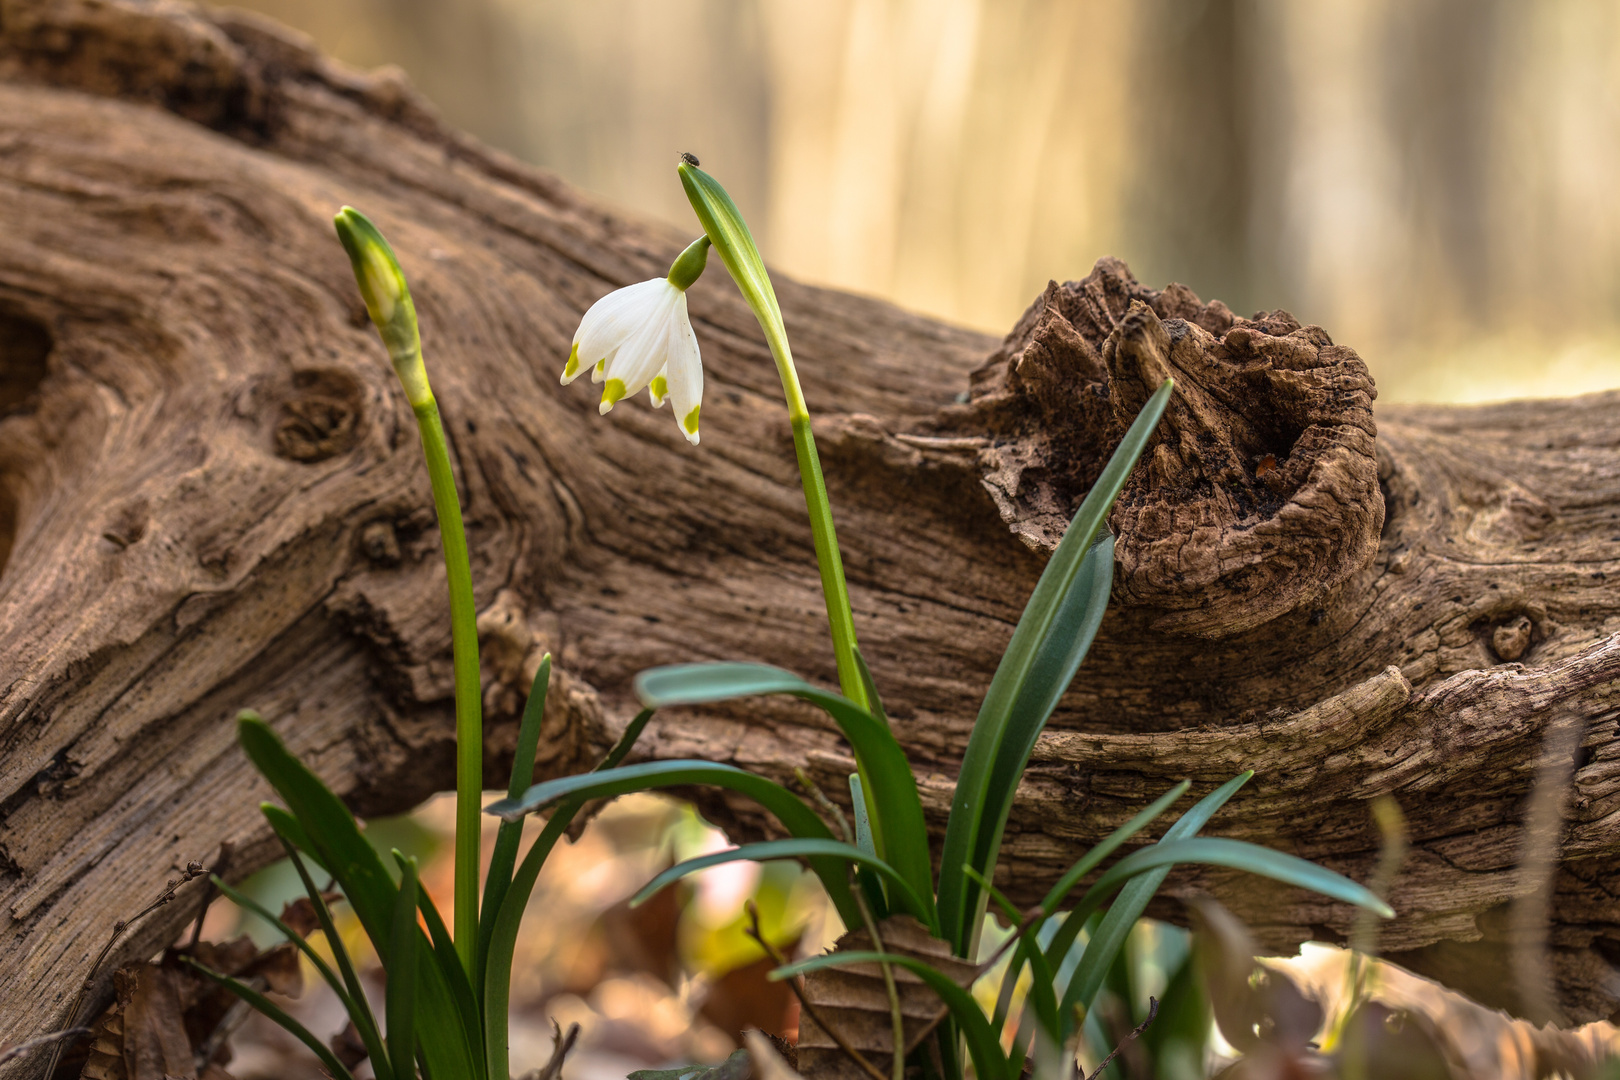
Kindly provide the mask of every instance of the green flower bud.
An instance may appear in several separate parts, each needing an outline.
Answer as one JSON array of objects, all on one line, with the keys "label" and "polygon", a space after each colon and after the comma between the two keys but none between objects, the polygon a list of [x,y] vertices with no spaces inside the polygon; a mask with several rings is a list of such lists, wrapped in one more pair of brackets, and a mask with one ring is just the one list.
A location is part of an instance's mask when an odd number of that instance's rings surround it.
[{"label": "green flower bud", "polygon": [[352,207],[344,206],[333,220],[337,233],[350,258],[357,283],[371,319],[384,343],[399,379],[413,408],[423,408],[434,401],[422,359],[417,317],[406,280],[391,247],[369,219]]},{"label": "green flower bud", "polygon": [[706,265],[707,254],[712,241],[705,234],[689,245],[673,263],[667,276],[670,283],[684,292],[701,276]]}]

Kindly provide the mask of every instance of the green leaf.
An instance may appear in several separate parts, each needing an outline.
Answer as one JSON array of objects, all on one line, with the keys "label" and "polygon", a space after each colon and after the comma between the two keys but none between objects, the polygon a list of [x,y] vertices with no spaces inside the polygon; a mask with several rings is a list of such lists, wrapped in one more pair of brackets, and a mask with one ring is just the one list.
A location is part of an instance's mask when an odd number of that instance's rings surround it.
[{"label": "green leaf", "polygon": [[[1254,775],[1252,770],[1246,770],[1205,796],[1166,830],[1163,841],[1179,840],[1196,834],[1221,807]],[[1063,961],[1088,916],[1070,912],[1047,947],[1047,960],[1055,967]],[[1117,908],[1140,904],[1137,914],[1129,916],[1130,922],[1134,922],[1168,872],[1164,872],[1150,886],[1147,878],[1127,886],[1113,906]],[[1082,875],[1070,872],[1057,884],[1065,886],[1061,891],[1055,885],[1045,900],[1046,910],[1055,910]],[[1090,938],[1097,937],[1094,931]]]},{"label": "green leaf", "polygon": [[948,977],[922,960],[899,953],[861,951],[824,953],[777,969],[768,975],[771,981],[778,981],[834,965],[864,963],[887,963],[908,969],[930,986],[945,1004],[965,1039],[975,1067],[976,1076],[982,1080],[1010,1080],[1006,1069],[1007,1061],[985,1015],[971,995]]},{"label": "green leaf", "polygon": [[[977,932],[978,892],[962,869],[999,844],[999,837],[983,838],[985,831],[996,831],[992,785],[1017,709],[1022,709],[1026,718],[1036,714],[1043,694],[1040,678],[1053,679],[1064,671],[1062,646],[1049,643],[1105,518],[1157,426],[1173,390],[1173,380],[1166,380],[1141,411],[1082,503],[1043,572],[1013,634],[983,702],[964,756],[945,836],[939,895],[941,927],[960,955],[964,955]],[[1082,582],[1089,588],[1095,579]]]},{"label": "green leaf", "polygon": [[296,818],[283,808],[267,802],[260,804],[260,808],[273,830],[287,847],[296,849],[306,855],[331,876],[331,872],[320,859],[313,845]]},{"label": "green leaf", "polygon": [[1342,875],[1296,856],[1244,841],[1211,837],[1198,837],[1190,839],[1160,842],[1126,856],[1104,873],[1086,893],[1077,909],[1092,907],[1125,881],[1146,871],[1183,863],[1218,866],[1241,870],[1315,892],[1326,897],[1364,908],[1388,919],[1395,913],[1383,900],[1364,886]]},{"label": "green leaf", "polygon": [[[770,812],[796,837],[832,839],[832,834],[811,808],[783,787],[763,777],[732,766],[714,762],[673,760],[638,764],[556,779],[531,787],[520,800],[501,800],[488,806],[485,811],[509,821],[573,794],[586,798],[604,798],[635,792],[687,785],[710,785],[736,791],[753,799]],[[859,925],[859,911],[839,861],[815,856],[809,861],[847,925]]]},{"label": "green leaf", "polygon": [[890,724],[872,674],[860,650],[856,648],[854,652],[854,658],[867,701],[869,710],[875,716],[888,728]]},{"label": "green leaf", "polygon": [[[366,841],[350,811],[305,765],[292,755],[258,715],[246,710],[238,715],[238,738],[250,759],[288,805],[312,853],[333,876],[355,912],[385,968],[390,970],[394,915],[399,892],[376,850]],[[440,1038],[441,1027],[422,1032],[422,1046],[429,1073],[436,1076],[477,1076],[471,1044],[477,1033],[459,1032],[453,1040]],[[454,1015],[450,991],[436,967],[430,964],[418,990],[424,1012],[436,1015]]]},{"label": "green leaf", "polygon": [[369,1012],[358,1007],[339,977],[312,946],[301,936],[259,902],[231,887],[214,874],[210,879],[220,892],[239,907],[250,911],[275,928],[307,958],[332,990],[351,1019],[374,1064],[381,1063],[381,1069],[373,1069],[378,1080],[387,1080],[391,1075],[379,1041],[374,1044],[375,1033],[368,1024]]},{"label": "green leaf", "polygon": [[[874,858],[878,857],[873,838],[868,808],[869,804],[859,774],[855,772],[847,777],[852,798],[852,814],[854,822],[854,834],[856,846]],[[868,868],[857,866],[856,871],[857,886],[862,890],[874,918],[878,920],[889,917],[891,906],[881,879]]]},{"label": "green leaf", "polygon": [[808,859],[812,857],[824,857],[842,860],[875,871],[884,876],[911,908],[921,904],[897,871],[885,861],[859,848],[831,839],[789,839],[748,844],[686,860],[661,872],[637,893],[630,902],[632,907],[641,904],[664,887],[687,875],[717,865],[739,861],[765,862],[783,859]]},{"label": "green leaf", "polygon": [[297,1021],[263,995],[239,980],[212,970],[189,956],[181,956],[182,960],[203,975],[222,986],[298,1039],[314,1052],[331,1075],[339,1080],[354,1080],[352,1074],[336,1057],[329,1048]]},{"label": "green leaf", "polygon": [[[1028,998],[1038,1020],[1047,1031],[1056,1034],[1059,1029],[1054,977],[1036,940],[1045,917],[1034,919],[1019,935],[1020,940],[1003,979],[1003,991],[999,994],[992,1026],[999,1038],[1005,1019],[1005,1011],[1023,966],[1030,965],[1032,979]],[[1013,929],[1017,930],[1023,922],[1023,916],[1007,897],[979,872],[970,868],[967,872],[998,907]]]},{"label": "green leaf", "polygon": [[711,1065],[693,1065],[668,1069],[646,1069],[633,1071],[628,1074],[627,1080],[748,1080],[754,1070],[747,1048],[736,1051],[722,1063]]},{"label": "green leaf", "polygon": [[387,1041],[390,1063],[397,1077],[415,1077],[415,1024],[418,965],[417,949],[420,932],[417,922],[418,894],[417,870],[414,860],[407,860],[395,853],[404,870],[404,878],[397,892],[390,939],[390,964],[386,965],[387,983],[386,990]]},{"label": "green leaf", "polygon": [[1072,681],[1099,628],[1109,600],[1113,571],[1114,539],[1106,534],[1086,552],[1071,587],[1061,595],[1049,634],[1039,646],[1026,681],[1008,711],[1006,726],[986,792],[984,814],[977,838],[972,865],[980,874],[992,873],[1016,792],[1040,733]]},{"label": "green leaf", "polygon": [[392,1080],[379,1029],[362,985],[323,896],[310,874],[291,838],[291,830],[298,831],[295,819],[279,808],[267,805],[262,808],[300,879],[341,974],[351,1006],[349,1013],[373,1063],[373,1070],[376,1080]]},{"label": "green leaf", "polygon": [[289,807],[302,831],[301,842],[336,879],[386,966],[396,888],[378,853],[365,839],[348,808],[301,762],[291,754],[261,718],[245,711],[238,718],[238,737],[247,755]]},{"label": "green leaf", "polygon": [[[496,911],[486,954],[483,988],[484,1018],[484,1043],[487,1066],[486,1080],[510,1080],[508,1037],[510,978],[515,943],[525,910],[539,873],[554,846],[587,800],[576,796],[562,805],[551,816],[519,866]],[[598,773],[614,768],[628,755],[648,723],[653,710],[644,710],[629,725],[597,769]]]},{"label": "green leaf", "polygon": [[527,903],[539,873],[550,853],[586,800],[576,796],[557,808],[519,865],[497,916],[485,975],[484,998],[485,1022],[485,1047],[488,1058],[487,1080],[509,1080],[508,1018],[511,968],[516,939]]},{"label": "green leaf", "polygon": [[1089,1006],[1127,935],[1170,868],[1181,863],[1220,866],[1241,870],[1315,892],[1392,918],[1394,912],[1374,893],[1354,881],[1298,857],[1245,842],[1220,838],[1194,838],[1162,841],[1124,857],[1099,878],[1070,915],[1070,920],[1095,910],[1106,896],[1134,877],[1132,884],[1153,886],[1145,895],[1121,899],[1112,906],[1088,944],[1063,1000],[1063,1014],[1068,1016],[1074,1005]]},{"label": "green leaf", "polygon": [[836,721],[855,753],[872,818],[876,852],[897,869],[923,903],[923,909],[911,913],[936,931],[939,925],[933,899],[933,881],[927,830],[914,775],[902,749],[885,723],[848,698],[818,688],[787,671],[765,665],[724,663],[670,666],[642,672],[635,679],[635,689],[642,703],[649,707],[702,704],[764,694],[785,693],[817,705]]},{"label": "green leaf", "polygon": [[[456,1012],[454,1018],[418,1009],[416,1024],[419,1032],[431,1027],[441,1028],[446,1038],[459,1037],[462,1032],[478,1033],[482,1031],[478,1004],[449,932],[432,898],[426,890],[418,888],[418,904],[432,946],[431,951],[421,952],[420,961],[425,965],[436,964],[449,990]],[[469,1041],[468,1049],[481,1075],[483,1071],[482,1039],[474,1038]],[[406,867],[405,857],[396,850],[392,854],[403,872]]]},{"label": "green leaf", "polygon": [[1118,828],[1102,841],[1095,845],[1054,884],[1042,902],[1042,907],[1048,916],[1055,914],[1062,900],[1082,878],[1109,856],[1122,844],[1140,832],[1155,820],[1188,790],[1190,782],[1183,780],[1149,806]]},{"label": "green leaf", "polygon": [[[509,887],[521,840],[522,822],[503,822],[498,829],[487,873],[480,913],[479,939],[475,965],[475,984],[481,998],[482,976],[487,964],[487,952],[495,918],[505,893]],[[552,664],[550,652],[542,656],[521,719],[508,790],[508,798],[518,798],[532,783],[535,757],[541,732]]]}]

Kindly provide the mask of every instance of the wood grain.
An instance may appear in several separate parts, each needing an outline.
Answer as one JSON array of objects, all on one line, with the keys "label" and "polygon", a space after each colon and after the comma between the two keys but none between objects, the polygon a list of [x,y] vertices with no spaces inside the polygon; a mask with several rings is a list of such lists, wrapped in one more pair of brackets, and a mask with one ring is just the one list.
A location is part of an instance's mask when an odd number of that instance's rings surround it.
[{"label": "wood grain", "polygon": [[[267,793],[231,740],[234,710],[254,706],[364,815],[399,811],[452,782],[450,651],[437,537],[412,419],[362,311],[329,218],[343,202],[362,207],[389,235],[410,277],[464,495],[486,653],[489,782],[504,783],[522,690],[545,649],[560,662],[538,773],[552,776],[588,765],[632,712],[629,678],[651,664],[721,658],[773,662],[834,685],[810,541],[775,374],[754,320],[726,278],[710,273],[689,294],[708,376],[703,447],[689,448],[668,416],[629,402],[602,419],[588,390],[556,384],[567,343],[584,308],[609,289],[662,272],[690,235],[628,218],[444,128],[395,75],[356,76],[257,18],[133,0],[0,0],[0,685],[0,1040],[56,1025],[114,920],[149,901],[176,867],[235,843],[234,877],[271,858],[255,807]],[[1108,262],[1097,270],[1143,309],[1099,307],[1090,374],[1049,367],[1048,386],[1130,401],[1131,372],[1107,360],[1149,347],[1192,388],[1151,458],[1153,475],[1114,518],[1129,558],[1096,646],[1042,743],[1013,815],[1000,879],[1020,902],[1040,893],[1082,849],[1183,775],[1201,792],[1247,766],[1259,774],[1209,831],[1267,842],[1364,878],[1378,855],[1367,799],[1392,793],[1406,810],[1414,846],[1381,941],[1416,969],[1439,972],[1489,1002],[1521,1007],[1505,971],[1514,896],[1552,889],[1549,956],[1563,1019],[1606,1017],[1618,1006],[1608,957],[1620,955],[1620,908],[1606,885],[1620,859],[1614,691],[1620,657],[1620,398],[1378,410],[1354,353],[1279,316],[1205,327],[1208,308],[1184,290],[1137,296]],[[1006,462],[1061,503],[1117,435],[1027,397],[983,411],[1054,296],[1050,289],[1005,344],[869,300],[778,281],[824,457],[863,647],[917,770],[936,831],[979,699],[1046,556],[1030,517],[1009,511]],[[851,765],[834,728],[806,707],[763,700],[656,719],[640,752],[733,762],[785,779],[804,764],[833,792]],[[1344,907],[1228,874],[1173,876],[1169,896],[1212,889],[1272,948],[1346,935],[1354,917]],[[1522,821],[1547,731],[1578,724],[1580,752],[1553,881],[1521,879]],[[1176,544],[1142,544],[1148,518],[1207,533],[1214,570],[1190,575]],[[1316,425],[1266,428],[1277,402],[1255,391],[1292,370]],[[1257,499],[1265,457],[1337,463],[1343,485],[1310,488],[1322,469],[1289,471],[1278,498]],[[705,795],[704,811],[742,835],[764,828],[751,807]],[[152,953],[192,912],[173,904],[127,949]],[[1290,369],[1273,342],[1316,351]],[[1311,511],[1309,530],[1287,527],[1288,505]],[[1350,492],[1337,508],[1296,495]],[[1235,360],[1240,329],[1257,352]]]}]

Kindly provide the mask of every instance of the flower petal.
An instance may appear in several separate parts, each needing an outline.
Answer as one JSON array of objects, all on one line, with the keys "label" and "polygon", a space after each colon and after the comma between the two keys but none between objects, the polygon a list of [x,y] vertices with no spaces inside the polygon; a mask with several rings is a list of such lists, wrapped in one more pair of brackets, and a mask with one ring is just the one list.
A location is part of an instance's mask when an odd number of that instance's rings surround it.
[{"label": "flower petal", "polygon": [[661,408],[668,399],[668,366],[667,361],[665,365],[651,381],[648,388],[651,406],[655,409]]},{"label": "flower petal", "polygon": [[684,295],[671,284],[645,314],[645,322],[621,344],[610,359],[604,374],[606,383],[620,383],[619,396],[632,396],[648,386],[653,378],[665,366],[677,303],[684,299]]},{"label": "flower petal", "polygon": [[585,314],[573,339],[573,348],[562,378],[563,383],[567,384],[598,363],[607,359],[631,336],[644,325],[651,312],[661,307],[666,293],[674,289],[665,279],[657,278],[637,283],[615,291],[599,299]]},{"label": "flower petal", "polygon": [[668,373],[668,392],[675,416],[684,436],[694,445],[699,444],[698,415],[702,395],[703,377],[699,346],[689,320],[685,296],[683,293],[675,307],[671,339],[667,357]]}]

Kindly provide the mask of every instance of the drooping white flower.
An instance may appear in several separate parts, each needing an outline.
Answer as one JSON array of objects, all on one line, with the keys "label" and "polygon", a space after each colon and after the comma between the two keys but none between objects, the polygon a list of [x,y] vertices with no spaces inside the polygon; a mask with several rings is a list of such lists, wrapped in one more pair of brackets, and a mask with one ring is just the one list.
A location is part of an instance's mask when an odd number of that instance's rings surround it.
[{"label": "drooping white flower", "polygon": [[669,400],[682,433],[693,446],[699,444],[699,416],[703,380],[699,347],[689,319],[685,291],[702,271],[709,243],[705,236],[688,248],[675,262],[668,277],[644,281],[619,289],[598,300],[583,316],[560,381],[566,386],[590,368],[593,382],[604,385],[599,411],[606,415],[618,401],[647,389],[654,409]]}]

